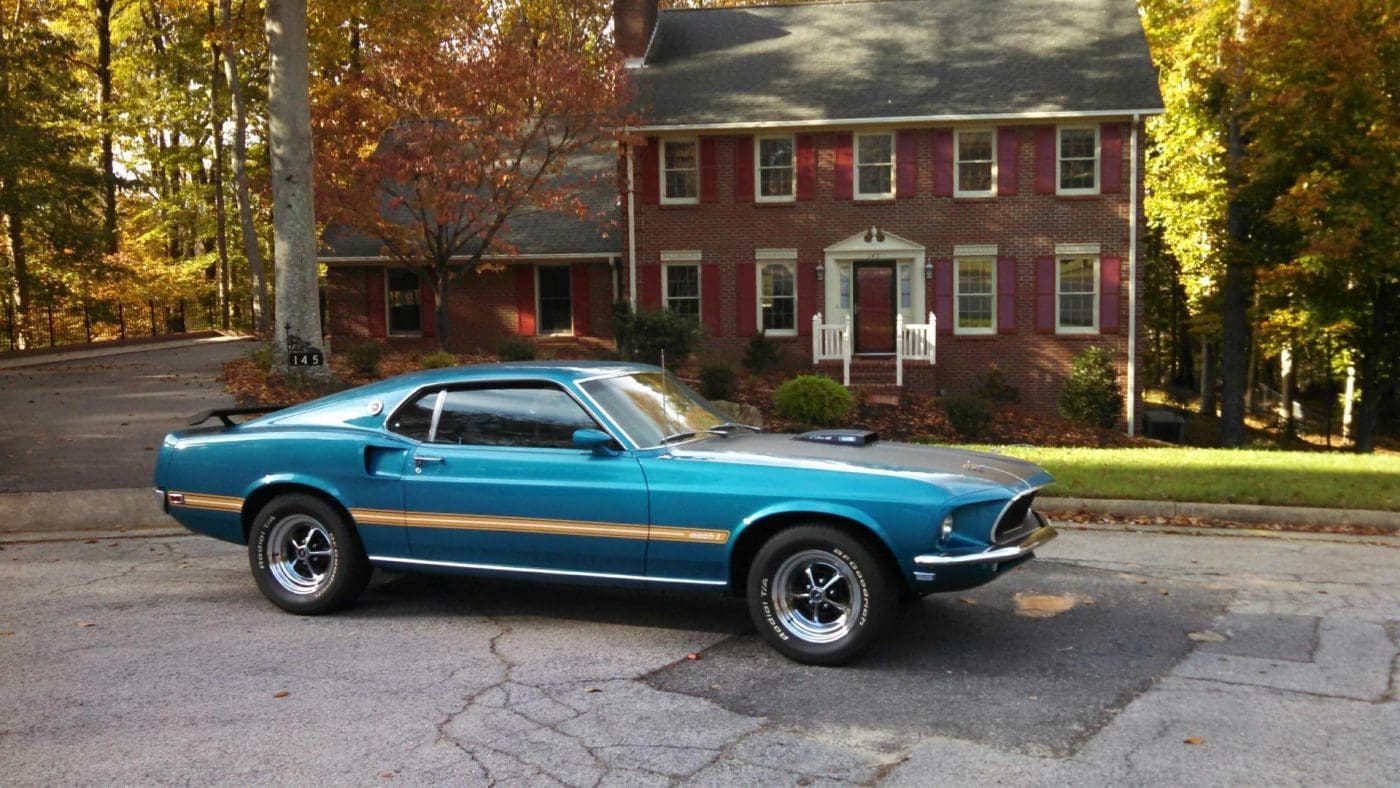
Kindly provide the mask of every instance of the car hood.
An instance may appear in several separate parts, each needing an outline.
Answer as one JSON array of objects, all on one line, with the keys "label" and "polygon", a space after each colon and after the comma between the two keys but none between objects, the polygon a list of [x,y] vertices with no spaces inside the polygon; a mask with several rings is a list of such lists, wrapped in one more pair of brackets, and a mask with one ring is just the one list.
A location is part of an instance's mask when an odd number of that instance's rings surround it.
[{"label": "car hood", "polygon": [[954,495],[992,488],[1005,488],[1015,493],[1049,484],[1054,478],[1034,463],[998,454],[918,444],[878,441],[865,445],[828,444],[797,440],[789,434],[737,434],[729,437],[713,437],[670,448],[668,453],[678,458],[770,466],[781,466],[857,473],[890,474],[918,478],[946,489]]}]

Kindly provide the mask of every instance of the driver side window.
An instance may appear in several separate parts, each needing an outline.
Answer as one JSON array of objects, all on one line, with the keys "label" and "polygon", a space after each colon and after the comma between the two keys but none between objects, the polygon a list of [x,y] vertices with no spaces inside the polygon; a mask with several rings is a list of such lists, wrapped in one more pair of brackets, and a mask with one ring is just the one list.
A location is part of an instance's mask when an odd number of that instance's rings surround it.
[{"label": "driver side window", "polygon": [[445,444],[569,449],[573,447],[573,432],[579,429],[598,429],[596,422],[567,394],[558,388],[543,386],[505,386],[449,390],[445,394],[436,428],[429,442]]}]

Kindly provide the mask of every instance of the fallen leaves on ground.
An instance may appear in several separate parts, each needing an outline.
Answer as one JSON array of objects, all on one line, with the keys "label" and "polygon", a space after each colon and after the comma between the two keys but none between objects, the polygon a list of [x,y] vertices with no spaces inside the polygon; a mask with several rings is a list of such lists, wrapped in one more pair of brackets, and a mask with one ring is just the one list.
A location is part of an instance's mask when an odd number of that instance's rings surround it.
[{"label": "fallen leaves on ground", "polygon": [[12,631],[0,631],[0,637],[10,637],[16,634]]},{"label": "fallen leaves on ground", "polygon": [[1012,596],[1017,606],[1017,614],[1028,618],[1048,618],[1071,610],[1077,603],[1077,598],[1071,594],[1051,595],[1039,595],[1019,592]]},{"label": "fallen leaves on ground", "polygon": [[696,661],[702,658],[700,654],[695,652],[687,654],[686,659],[692,661]]},{"label": "fallen leaves on ground", "polygon": [[1196,736],[1192,736],[1184,739],[1184,743],[1191,745],[1199,745],[1204,744],[1205,740],[1203,737]]},{"label": "fallen leaves on ground", "polygon": [[1216,643],[1228,640],[1224,635],[1210,630],[1203,630],[1188,633],[1188,638],[1194,641],[1201,642],[1212,642]]},{"label": "fallen leaves on ground", "polygon": [[1056,524],[1067,524],[1132,526],[1137,525],[1145,526],[1211,529],[1237,529],[1282,532],[1320,533],[1359,536],[1388,536],[1396,534],[1394,530],[1382,528],[1340,524],[1332,525],[1316,525],[1281,523],[1249,523],[1240,521],[1207,519],[1181,515],[1170,517],[1157,516],[1153,517],[1120,515],[1113,515],[1084,511],[1051,511],[1038,509]]},{"label": "fallen leaves on ground", "polygon": [[290,694],[290,692],[286,690],[279,690],[274,692],[272,696],[277,699],[288,697]]},{"label": "fallen leaves on ground", "polygon": [[97,625],[93,622],[87,621],[76,621],[76,626],[80,628],[87,628],[94,627]]}]

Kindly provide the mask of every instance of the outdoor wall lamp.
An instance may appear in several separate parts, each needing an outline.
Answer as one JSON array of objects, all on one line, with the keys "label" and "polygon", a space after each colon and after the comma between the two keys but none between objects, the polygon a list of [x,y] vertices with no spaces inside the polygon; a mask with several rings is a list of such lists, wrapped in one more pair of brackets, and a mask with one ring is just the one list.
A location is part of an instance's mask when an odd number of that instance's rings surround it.
[{"label": "outdoor wall lamp", "polygon": [[824,266],[822,263],[818,263],[815,270],[817,281],[823,281],[825,272]]},{"label": "outdoor wall lamp", "polygon": [[932,280],[934,275],[934,267],[932,261],[927,261],[924,266],[925,280]]}]

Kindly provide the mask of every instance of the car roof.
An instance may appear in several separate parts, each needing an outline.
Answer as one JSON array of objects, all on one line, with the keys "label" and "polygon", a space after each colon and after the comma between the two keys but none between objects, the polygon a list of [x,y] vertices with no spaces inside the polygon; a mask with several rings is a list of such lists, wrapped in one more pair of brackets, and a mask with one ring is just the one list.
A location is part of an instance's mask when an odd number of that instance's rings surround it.
[{"label": "car roof", "polygon": [[411,383],[414,387],[482,378],[541,378],[562,382],[566,382],[593,377],[659,371],[658,367],[644,364],[608,361],[563,360],[559,361],[525,361],[468,365],[415,372],[396,378],[400,382]]}]

